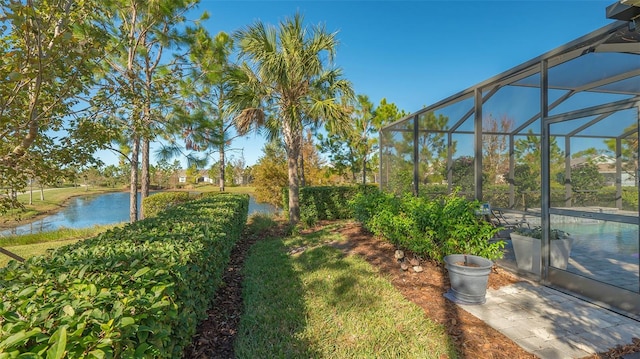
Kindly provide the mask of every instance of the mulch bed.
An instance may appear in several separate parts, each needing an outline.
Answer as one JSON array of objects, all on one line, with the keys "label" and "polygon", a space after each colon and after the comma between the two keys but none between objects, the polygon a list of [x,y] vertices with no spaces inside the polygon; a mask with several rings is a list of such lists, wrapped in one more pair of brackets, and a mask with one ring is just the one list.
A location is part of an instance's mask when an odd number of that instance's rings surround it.
[{"label": "mulch bed", "polygon": [[212,308],[207,313],[208,317],[199,326],[197,332],[191,345],[185,350],[183,358],[234,358],[233,342],[236,336],[242,309],[242,278],[241,271],[249,248],[255,242],[256,237],[242,240],[237,244],[232,253],[229,265],[223,277],[224,284],[217,292]]},{"label": "mulch bed", "polygon": [[[426,316],[443,325],[462,358],[536,358],[502,334],[448,300],[443,295],[449,288],[449,281],[445,270],[442,266],[426,261],[421,262],[424,272],[402,271],[394,259],[395,248],[390,243],[383,241],[368,233],[355,223],[349,223],[337,230],[349,240],[335,245],[346,253],[358,255],[365,259],[396,287],[406,298],[422,308]],[[234,358],[233,344],[242,309],[241,287],[242,279],[240,272],[248,250],[252,244],[261,239],[282,235],[282,229],[276,229],[256,235],[249,235],[239,242],[232,255],[232,259],[224,278],[225,284],[216,295],[216,300],[208,315],[208,319],[202,322],[192,344],[185,352],[184,358]],[[633,344],[613,349],[607,352],[586,357],[590,359],[603,358],[620,358],[623,354],[640,352],[640,339],[636,339]],[[496,288],[516,283],[519,279],[498,267],[490,274],[489,287]],[[304,232],[311,232],[321,228],[322,224]]]}]

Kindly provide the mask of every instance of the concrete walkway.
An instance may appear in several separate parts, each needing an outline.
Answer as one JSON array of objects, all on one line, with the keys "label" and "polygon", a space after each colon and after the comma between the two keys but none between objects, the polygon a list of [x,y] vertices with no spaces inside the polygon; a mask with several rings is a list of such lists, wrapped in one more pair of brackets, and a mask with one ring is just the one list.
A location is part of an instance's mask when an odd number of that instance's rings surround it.
[{"label": "concrete walkway", "polygon": [[547,287],[528,282],[521,282],[496,290],[488,289],[486,298],[487,302],[482,305],[459,305],[464,309],[511,339],[525,350],[543,359],[568,358],[580,358],[610,349],[619,345],[631,344],[634,337],[640,337],[640,322]]}]

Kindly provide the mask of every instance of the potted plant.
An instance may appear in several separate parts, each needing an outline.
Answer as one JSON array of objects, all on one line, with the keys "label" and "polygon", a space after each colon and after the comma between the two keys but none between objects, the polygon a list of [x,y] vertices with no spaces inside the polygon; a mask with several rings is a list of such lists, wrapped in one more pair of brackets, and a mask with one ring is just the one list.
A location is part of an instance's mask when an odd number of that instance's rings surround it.
[{"label": "potted plant", "polygon": [[490,241],[501,228],[497,228],[477,215],[477,210],[480,205],[479,201],[469,201],[460,197],[455,192],[444,198],[441,216],[441,224],[438,229],[439,237],[443,239],[445,267],[448,271],[451,288],[444,296],[457,303],[466,304],[483,304],[486,300],[485,298],[489,275],[493,266],[493,260],[502,257],[502,249],[505,244],[501,241]]},{"label": "potted plant", "polygon": [[[510,234],[511,239],[515,254],[517,267],[520,269],[540,275],[542,264],[541,258],[542,244],[542,227],[536,227],[534,228],[519,228]],[[569,233],[558,229],[550,229],[550,266],[562,269],[566,269],[570,255],[572,245],[574,240]]]}]

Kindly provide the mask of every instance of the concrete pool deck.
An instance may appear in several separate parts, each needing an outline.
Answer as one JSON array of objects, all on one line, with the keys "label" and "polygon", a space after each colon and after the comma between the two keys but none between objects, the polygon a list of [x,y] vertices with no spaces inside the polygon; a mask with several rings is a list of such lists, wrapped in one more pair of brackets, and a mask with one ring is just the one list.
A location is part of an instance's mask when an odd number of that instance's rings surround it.
[{"label": "concrete pool deck", "polygon": [[581,358],[600,352],[604,352],[619,345],[631,344],[634,337],[640,338],[640,322],[551,288],[526,281],[518,283],[495,290],[491,289],[487,290],[486,303],[482,305],[459,305],[465,310],[499,331],[527,351],[543,359],[570,358]]}]

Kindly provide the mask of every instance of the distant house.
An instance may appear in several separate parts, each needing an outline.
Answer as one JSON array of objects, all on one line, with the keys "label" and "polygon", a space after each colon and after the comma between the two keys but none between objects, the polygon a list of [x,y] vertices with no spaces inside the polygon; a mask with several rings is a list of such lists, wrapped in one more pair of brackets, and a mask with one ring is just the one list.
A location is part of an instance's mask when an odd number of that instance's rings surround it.
[{"label": "distant house", "polygon": [[201,183],[214,183],[214,179],[210,178],[206,170],[201,170],[198,175],[198,177],[196,181],[188,181],[187,171],[185,170],[180,170],[178,174],[178,183],[185,183],[189,182],[194,183],[192,182]]},{"label": "distant house", "polygon": [[[601,155],[591,158],[580,157],[571,159],[571,167],[573,167],[590,161],[596,165],[600,174],[604,177],[606,186],[613,186],[616,182],[616,160],[614,156]],[[634,176],[623,169],[621,175],[621,186],[635,186],[635,180]]]},{"label": "distant house", "polygon": [[208,174],[202,174],[201,172],[202,176],[198,180],[198,182],[212,183],[210,184],[214,183],[214,179],[210,178]]}]

